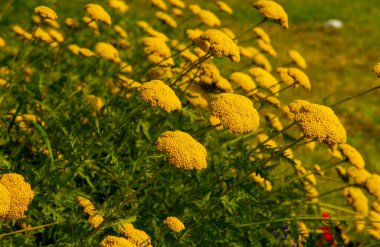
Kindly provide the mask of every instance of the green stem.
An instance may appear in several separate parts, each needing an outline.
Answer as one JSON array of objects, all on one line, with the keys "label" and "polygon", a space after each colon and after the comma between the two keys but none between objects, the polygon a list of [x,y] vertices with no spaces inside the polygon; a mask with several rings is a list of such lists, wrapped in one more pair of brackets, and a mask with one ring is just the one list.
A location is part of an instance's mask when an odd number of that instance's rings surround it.
[{"label": "green stem", "polygon": [[60,222],[53,222],[55,223],[51,223],[47,224],[34,227],[27,229],[26,229],[15,231],[8,233],[0,234],[0,239],[6,236],[8,236],[12,235],[26,232],[31,231],[32,231],[48,227],[56,225],[62,223]]},{"label": "green stem", "polygon": [[259,26],[265,22],[266,20],[267,22],[267,18],[265,18],[263,19],[248,29],[244,31],[239,34],[233,39],[234,41],[237,40],[237,39],[242,37],[248,33],[251,32],[252,29]]},{"label": "green stem", "polygon": [[380,85],[376,86],[363,92],[353,96],[351,96],[347,98],[341,100],[329,106],[331,107],[332,107],[332,108],[337,106],[342,103],[350,100],[361,96],[373,91],[378,90],[376,89],[380,89]]}]

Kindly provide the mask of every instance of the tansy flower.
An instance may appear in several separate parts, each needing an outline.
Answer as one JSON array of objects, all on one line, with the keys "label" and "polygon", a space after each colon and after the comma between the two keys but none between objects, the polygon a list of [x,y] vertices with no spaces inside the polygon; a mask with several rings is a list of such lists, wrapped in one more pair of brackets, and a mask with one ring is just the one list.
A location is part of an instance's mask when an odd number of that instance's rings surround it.
[{"label": "tansy flower", "polygon": [[271,40],[268,34],[260,27],[256,27],[251,31],[253,31],[255,35],[265,42],[269,44],[271,41]]},{"label": "tansy flower", "polygon": [[262,15],[266,18],[274,21],[280,24],[283,28],[288,29],[288,17],[282,6],[273,1],[269,0],[258,0],[258,1],[254,3],[254,7],[258,9],[261,15]]},{"label": "tansy flower", "polygon": [[[215,126],[220,124],[220,120],[215,116],[211,115],[208,120],[211,125],[211,126]],[[216,127],[216,130],[222,130],[223,128],[223,126],[220,126]]]},{"label": "tansy flower", "polygon": [[223,92],[229,93],[233,93],[233,90],[231,85],[229,81],[225,78],[221,76],[219,76],[216,81],[215,85],[214,86],[219,89]]},{"label": "tansy flower", "polygon": [[232,30],[228,28],[221,28],[220,31],[221,31],[225,34],[236,43],[238,43],[236,39],[236,36]]},{"label": "tansy flower", "polygon": [[186,4],[180,0],[169,0],[169,3],[178,8],[183,9],[186,7]]},{"label": "tansy flower", "polygon": [[258,50],[253,47],[249,47],[239,46],[239,48],[241,56],[248,58],[252,60],[254,56],[260,53]]},{"label": "tansy flower", "polygon": [[101,110],[105,104],[105,100],[100,97],[93,95],[85,95],[85,98],[89,105],[97,112]]},{"label": "tansy flower", "polygon": [[245,97],[240,95],[229,93],[223,93],[215,96],[213,100],[209,103],[209,107],[211,114],[219,118],[223,126],[228,129],[235,133],[241,133],[252,132],[257,130],[259,126],[259,116],[255,108],[254,110],[252,101]]},{"label": "tansy flower", "polygon": [[252,62],[257,65],[261,67],[267,71],[270,72],[272,71],[272,67],[269,61],[263,54],[259,53],[252,57]]},{"label": "tansy flower", "polygon": [[167,11],[167,7],[166,3],[162,0],[149,0],[150,3],[154,6],[164,11]]},{"label": "tansy flower", "polygon": [[98,33],[98,27],[97,23],[90,18],[91,17],[85,16],[82,19],[82,20],[86,25],[87,23],[87,26],[95,31],[96,31],[97,35]]},{"label": "tansy flower", "polygon": [[[380,201],[380,176],[376,174],[372,174],[372,175],[368,177],[365,183],[365,185],[367,189],[370,194],[375,196],[379,203]],[[380,214],[380,207],[377,209],[376,209]]]},{"label": "tansy flower", "polygon": [[183,16],[183,12],[182,9],[178,8],[174,8],[171,10],[174,15],[177,16]]},{"label": "tansy flower", "polygon": [[185,228],[185,226],[178,218],[170,216],[171,217],[167,217],[164,221],[164,224],[171,230],[175,232],[180,232],[184,230]]},{"label": "tansy flower", "polygon": [[85,57],[91,57],[95,56],[95,53],[90,50],[86,48],[80,48],[78,52],[79,54]]},{"label": "tansy flower", "polygon": [[39,6],[35,8],[34,9],[35,14],[39,15],[41,18],[55,20],[58,18],[57,14],[50,8],[46,6]]},{"label": "tansy flower", "polygon": [[298,66],[303,69],[306,69],[307,67],[305,59],[304,59],[298,51],[294,50],[289,50],[288,55],[292,61],[293,62]]},{"label": "tansy flower", "polygon": [[48,33],[54,41],[59,42],[57,43],[62,43],[64,40],[64,38],[62,34],[56,30],[52,29],[50,29],[49,28]]},{"label": "tansy flower", "polygon": [[48,44],[52,42],[53,42],[53,40],[51,36],[45,31],[41,28],[37,28],[34,33],[34,37],[40,41]]},{"label": "tansy flower", "polygon": [[174,65],[174,61],[171,57],[171,52],[169,48],[163,39],[155,37],[146,37],[148,38],[144,38],[144,47],[145,45],[144,51],[148,56],[148,60],[153,63],[158,64],[162,66],[172,66]]},{"label": "tansy flower", "polygon": [[233,15],[233,11],[232,8],[225,3],[226,2],[220,1],[216,1],[216,3],[220,10],[221,10],[231,15],[232,13]]},{"label": "tansy flower", "polygon": [[7,214],[10,208],[11,198],[11,197],[10,193],[6,187],[0,183],[0,218],[4,218]]},{"label": "tansy flower", "polygon": [[4,47],[6,43],[4,39],[1,37],[0,38],[0,48]]},{"label": "tansy flower", "polygon": [[77,196],[75,199],[76,203],[80,206],[84,208],[85,207],[89,206],[93,206],[93,204],[90,200],[86,198],[81,196]]},{"label": "tansy flower", "polygon": [[97,228],[104,220],[104,218],[100,215],[93,215],[89,217],[88,220],[89,224],[94,228]]},{"label": "tansy flower", "polygon": [[380,62],[378,63],[374,66],[372,70],[377,77],[380,77]]},{"label": "tansy flower", "polygon": [[203,169],[207,167],[207,160],[206,162],[207,153],[206,149],[197,141],[187,133],[180,131],[167,131],[160,135],[156,143],[158,151],[166,153],[170,164],[176,167],[188,170],[198,169],[197,170]]},{"label": "tansy flower", "polygon": [[343,189],[343,195],[347,197],[346,198],[348,202],[353,208],[356,212],[365,217],[366,215],[367,217],[369,209],[368,206],[368,200],[366,196],[360,188],[352,187],[347,187]]},{"label": "tansy flower", "polygon": [[5,174],[1,175],[0,179],[0,183],[9,191],[10,199],[10,207],[4,218],[8,219],[20,219],[24,217],[24,213],[28,208],[28,206],[34,197],[34,192],[33,192],[29,183],[25,181],[24,177],[22,175],[14,173]]},{"label": "tansy flower", "polygon": [[277,56],[277,52],[275,50],[272,46],[271,44],[267,43],[264,41],[260,39],[258,40],[256,40],[256,44],[258,45],[261,50],[269,54],[270,56],[275,57]]},{"label": "tansy flower", "polygon": [[203,24],[204,24],[211,27],[218,26],[222,25],[218,17],[210,11],[201,9],[199,12],[195,13],[195,14]]},{"label": "tansy flower", "polygon": [[257,68],[252,68],[249,70],[249,74],[253,77],[254,77],[255,81],[261,86],[268,89],[272,94],[278,94],[276,93],[280,90],[280,86],[278,82],[269,72],[264,69],[256,67]]},{"label": "tansy flower", "polygon": [[241,72],[235,72],[230,75],[230,79],[237,85],[246,92],[250,92],[252,94],[256,93],[257,91],[255,82],[252,79],[249,75]]},{"label": "tansy flower", "polygon": [[136,247],[136,245],[129,242],[126,238],[113,236],[109,235],[110,236],[106,236],[100,243],[100,247]]},{"label": "tansy flower", "polygon": [[147,233],[141,230],[134,228],[134,226],[130,223],[124,223],[118,228],[119,232],[125,236],[129,242],[130,242],[136,246],[152,247],[151,240],[151,239]]},{"label": "tansy flower", "polygon": [[290,85],[296,86],[300,85],[301,86],[308,90],[311,90],[311,85],[310,81],[308,77],[304,72],[297,68],[286,68],[280,67],[276,69],[279,74],[281,79],[285,84]]},{"label": "tansy flower", "polygon": [[237,45],[233,41],[232,39],[227,36],[227,35],[220,31],[215,29],[210,29],[206,31],[199,37],[203,40],[207,40],[210,44],[210,48],[209,49],[214,55],[218,57],[222,57],[224,56],[229,57],[232,61],[237,62],[241,61],[240,60],[240,51]]},{"label": "tansy flower", "polygon": [[359,169],[363,169],[365,165],[365,162],[362,156],[361,155],[355,148],[348,144],[339,144],[339,149],[346,158],[347,156],[348,161],[354,166]]},{"label": "tansy flower", "polygon": [[140,93],[142,99],[149,104],[154,107],[159,107],[168,112],[181,109],[181,103],[173,90],[163,82],[159,80],[153,80],[143,84],[139,89]]},{"label": "tansy flower", "polygon": [[289,69],[284,67],[278,67],[276,70],[280,77],[282,82],[286,83],[284,84],[291,86],[289,85],[294,85],[295,83],[295,82],[294,78],[289,75],[288,72]]},{"label": "tansy flower", "polygon": [[349,166],[346,171],[348,176],[349,177],[353,179],[355,184],[360,185],[361,185],[365,184],[367,180],[371,175],[367,170],[363,169],[357,169],[357,168],[353,166]]},{"label": "tansy flower", "polygon": [[290,111],[295,114],[295,121],[298,123],[301,130],[304,134],[306,138],[316,138],[320,142],[324,142],[328,144],[342,143],[346,143],[346,132],[344,128],[335,114],[331,108],[317,104],[313,104],[303,100],[297,100],[289,105]]},{"label": "tansy flower", "polygon": [[122,0],[108,0],[108,4],[110,7],[111,8],[116,10],[122,13],[124,13],[129,10],[129,6]]},{"label": "tansy flower", "polygon": [[116,63],[119,63],[120,61],[119,54],[118,56],[118,51],[113,45],[103,42],[97,42],[95,46],[95,53],[106,60]]},{"label": "tansy flower", "polygon": [[202,8],[197,4],[190,4],[192,5],[188,5],[190,6],[188,7],[193,14],[194,15],[198,14],[201,10],[202,12]]},{"label": "tansy flower", "polygon": [[149,37],[153,37],[158,38],[165,42],[168,42],[169,40],[169,39],[164,33],[160,32],[157,31],[152,28],[148,28],[150,29],[145,30],[147,34]]},{"label": "tansy flower", "polygon": [[111,18],[107,12],[105,11],[103,7],[97,4],[86,4],[84,8],[87,13],[93,20],[102,22],[108,25],[111,25],[112,23]]},{"label": "tansy flower", "polygon": [[186,83],[184,84],[179,86],[181,91],[185,91],[186,89],[186,93],[185,96],[188,101],[190,101],[190,103],[196,106],[203,108],[207,108],[208,106],[209,97],[207,93],[198,85],[193,83]]},{"label": "tansy flower", "polygon": [[79,55],[79,52],[81,48],[77,45],[75,44],[70,44],[69,46],[68,44],[68,49],[71,53],[75,55]]},{"label": "tansy flower", "polygon": [[271,113],[267,113],[265,116],[266,119],[270,124],[272,128],[278,131],[281,131],[283,129],[283,125],[282,124],[277,116]]},{"label": "tansy flower", "polygon": [[128,34],[122,27],[118,25],[114,25],[113,28],[121,38],[126,39],[128,38]]},{"label": "tansy flower", "polygon": [[158,11],[160,12],[156,12],[155,16],[164,23],[171,27],[175,29],[176,27],[177,29],[177,23],[171,16],[164,12]]},{"label": "tansy flower", "polygon": [[18,35],[25,39],[29,40],[33,38],[32,34],[31,34],[27,32],[22,28],[18,25],[12,25],[11,30],[12,28],[12,31],[16,33]]}]

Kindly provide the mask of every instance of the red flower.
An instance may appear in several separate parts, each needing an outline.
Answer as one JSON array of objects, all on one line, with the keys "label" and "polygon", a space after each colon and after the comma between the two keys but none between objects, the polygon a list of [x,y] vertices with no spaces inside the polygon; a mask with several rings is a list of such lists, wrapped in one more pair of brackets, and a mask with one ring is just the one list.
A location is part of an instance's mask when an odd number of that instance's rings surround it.
[{"label": "red flower", "polygon": [[330,218],[330,215],[327,213],[322,213],[322,217],[325,218]]}]

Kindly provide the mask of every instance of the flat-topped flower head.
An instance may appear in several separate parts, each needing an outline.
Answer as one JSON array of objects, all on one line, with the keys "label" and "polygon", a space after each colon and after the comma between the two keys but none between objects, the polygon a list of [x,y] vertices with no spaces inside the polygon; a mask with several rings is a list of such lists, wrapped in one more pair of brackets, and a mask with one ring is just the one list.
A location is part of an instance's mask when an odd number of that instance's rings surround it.
[{"label": "flat-topped flower head", "polygon": [[231,15],[232,13],[233,15],[233,10],[228,4],[223,1],[216,1],[216,5],[218,6],[220,10],[225,12]]},{"label": "flat-topped flower head", "polygon": [[24,213],[28,208],[28,206],[34,197],[34,192],[33,192],[29,183],[25,181],[24,177],[22,175],[14,173],[5,174],[1,175],[0,179],[0,183],[9,191],[10,199],[10,207],[4,218],[8,219],[20,219],[24,217]]},{"label": "flat-topped flower head", "polygon": [[163,0],[149,0],[150,3],[157,8],[163,11],[167,11],[168,8],[166,4]]},{"label": "flat-topped flower head", "polygon": [[372,70],[377,77],[380,77],[380,62],[378,63],[374,66]]},{"label": "flat-topped flower head", "polygon": [[224,56],[229,57],[232,61],[237,62],[241,61],[240,60],[240,51],[238,47],[234,41],[232,39],[222,32],[218,30],[214,29],[210,29],[206,31],[200,36],[202,40],[206,40],[210,43],[210,47],[209,49],[214,55],[218,57],[222,57]]},{"label": "flat-topped flower head", "polygon": [[136,247],[136,245],[129,242],[126,238],[113,236],[109,235],[110,236],[106,236],[100,243],[100,247]]},{"label": "flat-topped flower head", "polygon": [[243,133],[252,132],[257,130],[259,126],[259,114],[253,106],[253,104],[251,100],[243,96],[237,94],[227,93],[222,93],[215,96],[213,100],[209,104],[209,108],[212,115],[218,117],[224,127],[235,133]]},{"label": "flat-topped flower head", "polygon": [[176,8],[183,9],[187,6],[186,5],[183,1],[179,0],[169,0],[169,3],[176,7]]},{"label": "flat-topped flower head", "polygon": [[158,151],[163,152],[167,154],[169,163],[174,166],[180,168],[188,170],[198,170],[203,169],[207,167],[207,160],[206,162],[207,153],[206,149],[196,140],[192,136],[187,133],[180,131],[167,131],[160,135],[156,143]]},{"label": "flat-topped flower head", "polygon": [[289,50],[288,53],[288,55],[292,61],[294,63],[299,67],[303,69],[306,69],[307,67],[306,61],[305,60],[301,54],[298,51],[294,50]]},{"label": "flat-topped flower head", "polygon": [[254,7],[258,9],[261,15],[262,15],[266,18],[274,21],[280,24],[283,28],[288,29],[289,25],[288,24],[288,17],[282,6],[275,2],[270,0],[258,0],[258,1],[254,3]]},{"label": "flat-topped flower head", "polygon": [[185,228],[185,226],[178,218],[170,216],[171,217],[167,217],[164,221],[164,224],[171,230],[175,232],[180,232],[184,230]]},{"label": "flat-topped flower head", "polygon": [[84,208],[85,207],[89,206],[93,206],[93,204],[90,200],[86,198],[81,196],[77,196],[75,199],[76,203],[80,206]]},{"label": "flat-topped flower head", "polygon": [[93,20],[102,22],[108,25],[111,25],[112,23],[110,15],[106,12],[102,6],[97,4],[86,4],[84,8],[87,13]]},{"label": "flat-topped flower head", "polygon": [[210,11],[201,9],[199,12],[194,13],[199,19],[202,23],[208,26],[212,27],[216,26],[220,26],[221,25],[221,21],[219,19],[215,14]]},{"label": "flat-topped flower head", "polygon": [[295,82],[298,86],[299,85],[308,90],[311,90],[311,85],[310,81],[308,77],[304,72],[297,68],[289,68],[287,71],[288,75],[294,79],[294,84]]},{"label": "flat-topped flower head", "polygon": [[176,21],[169,15],[167,13],[160,11],[158,12],[156,12],[155,16],[164,23],[174,29],[178,26]]},{"label": "flat-topped flower head", "polygon": [[98,215],[94,214],[96,215],[92,215],[88,218],[88,222],[93,228],[97,228],[100,224],[101,225],[104,220],[103,216],[99,215]]},{"label": "flat-topped flower head", "polygon": [[230,75],[230,80],[231,80],[243,90],[246,92],[251,92],[249,93],[253,94],[257,92],[256,85],[252,78],[247,74],[240,72],[235,72]]},{"label": "flat-topped flower head", "polygon": [[48,19],[55,20],[58,18],[57,14],[50,8],[46,6],[39,6],[35,8],[34,7],[34,12],[39,16],[44,19]]},{"label": "flat-topped flower head", "polygon": [[149,104],[154,107],[158,107],[168,112],[181,109],[181,103],[173,90],[166,84],[159,80],[152,80],[141,85],[139,89],[142,99]]},{"label": "flat-topped flower head", "polygon": [[4,218],[7,214],[10,208],[11,198],[10,192],[8,190],[4,185],[0,184],[0,218]]},{"label": "flat-topped flower head", "polygon": [[359,169],[363,169],[365,165],[365,162],[362,156],[361,155],[355,148],[348,144],[339,144],[338,148],[345,157],[347,157],[348,161],[354,166]]},{"label": "flat-topped flower head", "polygon": [[122,0],[108,0],[108,4],[110,7],[111,8],[116,10],[122,13],[124,13],[129,10],[129,6]]},{"label": "flat-topped flower head", "polygon": [[97,42],[95,46],[95,53],[106,60],[116,63],[119,63],[120,61],[119,55],[118,54],[118,50],[112,45],[108,43],[104,42]]},{"label": "flat-topped flower head", "polygon": [[327,144],[346,143],[346,132],[344,128],[337,117],[332,109],[326,106],[311,103],[307,101],[303,100],[297,100],[289,105],[290,111],[295,114],[295,121],[298,123],[301,130],[304,134],[306,138],[316,138],[320,142],[324,142]]},{"label": "flat-topped flower head", "polygon": [[256,43],[262,51],[268,54],[273,57],[276,57],[277,56],[277,52],[276,51],[271,44],[266,42],[261,39],[258,39],[256,42]]},{"label": "flat-topped flower head", "polygon": [[252,31],[253,31],[255,35],[265,42],[269,44],[271,41],[270,37],[263,28],[259,27],[254,27]]},{"label": "flat-topped flower head", "polygon": [[294,85],[295,83],[295,82],[294,78],[289,75],[288,72],[289,69],[284,67],[278,67],[276,70],[280,77],[282,82],[286,83],[284,84],[291,86],[289,85]]},{"label": "flat-topped flower head", "polygon": [[123,223],[119,228],[118,230],[121,234],[125,236],[127,240],[136,246],[152,247],[151,240],[150,236],[145,232],[145,231],[134,228],[133,224],[129,223]]},{"label": "flat-topped flower head", "polygon": [[267,88],[271,93],[277,95],[281,87],[276,78],[272,76],[273,75],[266,70],[262,68],[256,67],[254,68],[249,69],[249,73],[261,87]]},{"label": "flat-topped flower head", "polygon": [[153,63],[158,64],[161,66],[172,66],[174,65],[174,61],[171,57],[171,53],[170,48],[166,45],[165,41],[166,40],[159,37],[145,37],[143,41],[145,48],[144,46],[144,51],[148,56],[148,60]]}]

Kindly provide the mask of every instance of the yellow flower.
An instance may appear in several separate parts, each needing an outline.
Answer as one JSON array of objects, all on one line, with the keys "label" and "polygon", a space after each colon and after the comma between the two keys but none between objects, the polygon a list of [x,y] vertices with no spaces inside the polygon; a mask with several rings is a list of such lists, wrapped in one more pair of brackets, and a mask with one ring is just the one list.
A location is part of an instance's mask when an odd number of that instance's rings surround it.
[{"label": "yellow flower", "polygon": [[258,9],[261,15],[262,15],[266,18],[274,21],[280,24],[283,28],[288,29],[288,17],[282,6],[273,1],[269,0],[258,0],[258,1],[254,3],[254,7]]},{"label": "yellow flower", "polygon": [[246,92],[249,92],[253,94],[257,92],[256,85],[255,83],[249,75],[241,72],[235,72],[230,75],[230,79],[237,85]]},{"label": "yellow flower", "polygon": [[5,40],[1,37],[0,38],[0,48],[4,47],[6,44]]},{"label": "yellow flower", "polygon": [[[211,125],[211,126],[215,126],[220,124],[220,120],[215,116],[211,115],[208,120]],[[223,128],[223,126],[220,126],[216,127],[216,130],[222,130]]]},{"label": "yellow flower", "polygon": [[29,40],[33,38],[32,34],[31,34],[27,32],[22,28],[18,25],[12,25],[11,30],[12,28],[12,31],[16,33],[18,35],[24,38],[25,39]]},{"label": "yellow flower", "polygon": [[331,108],[317,104],[313,104],[303,100],[297,100],[289,105],[291,112],[295,114],[295,121],[298,123],[301,130],[304,134],[306,138],[316,138],[320,142],[324,142],[328,144],[342,143],[346,143],[346,132],[344,128],[335,114]]},{"label": "yellow flower", "polygon": [[275,50],[272,46],[271,44],[267,43],[264,41],[260,39],[259,38],[256,42],[256,43],[262,51],[263,51],[269,54],[270,56],[275,57],[277,56],[277,52]]},{"label": "yellow flower", "polygon": [[339,144],[339,148],[342,153],[348,160],[352,165],[359,169],[363,169],[365,165],[365,162],[362,156],[361,155],[355,148],[348,144]]},{"label": "yellow flower", "polygon": [[190,6],[188,7],[193,14],[195,15],[199,13],[201,10],[202,12],[202,8],[197,4],[190,4],[192,5],[188,5]]},{"label": "yellow flower", "polygon": [[360,188],[352,187],[347,187],[343,189],[343,194],[346,198],[348,202],[353,208],[356,212],[365,217],[366,215],[367,217],[369,209],[368,206],[368,200],[366,196]]},{"label": "yellow flower", "polygon": [[77,21],[72,18],[66,18],[64,22],[65,25],[70,28],[74,28],[78,27],[78,25]]},{"label": "yellow flower", "polygon": [[380,77],[380,62],[378,63],[374,66],[372,70],[373,70],[374,74],[378,77]]},{"label": "yellow flower", "polygon": [[76,200],[76,203],[80,206],[84,208],[85,207],[89,206],[93,206],[92,202],[88,199],[84,197],[80,196],[77,196],[75,200]]},{"label": "yellow flower", "polygon": [[62,34],[56,30],[52,29],[50,29],[49,28],[48,33],[53,40],[59,43],[62,43],[64,40],[64,38]]},{"label": "yellow flower", "polygon": [[173,90],[163,82],[159,80],[153,80],[143,84],[139,89],[142,99],[149,104],[154,107],[158,107],[168,112],[181,109],[181,103]]},{"label": "yellow flower", "polygon": [[356,167],[352,166],[351,166],[346,169],[347,174],[349,177],[354,179],[354,183],[358,185],[362,185],[366,183],[367,180],[371,175],[367,170],[363,169],[357,169]]},{"label": "yellow flower", "polygon": [[84,23],[86,23],[89,28],[93,29],[93,30],[98,32],[98,26],[96,22],[94,21],[93,20],[93,19],[87,16],[84,16],[82,19]]},{"label": "yellow flower", "polygon": [[215,86],[215,87],[219,89],[223,92],[229,93],[233,93],[233,90],[231,85],[229,81],[225,78],[221,76],[219,76],[216,81]]},{"label": "yellow flower", "polygon": [[282,124],[277,116],[271,113],[267,113],[265,116],[266,119],[270,124],[272,128],[278,131],[281,131],[283,129],[283,125]]},{"label": "yellow flower", "polygon": [[368,235],[369,235],[376,239],[380,239],[380,231],[377,229],[367,229],[366,231]]},{"label": "yellow flower", "polygon": [[100,215],[93,215],[89,217],[88,220],[89,224],[94,228],[97,228],[104,220],[104,218]]},{"label": "yellow flower", "polygon": [[116,63],[119,63],[120,61],[119,55],[118,54],[118,50],[112,45],[108,43],[102,42],[98,42],[95,46],[95,53],[106,60]]},{"label": "yellow flower", "polygon": [[260,27],[256,27],[251,30],[255,33],[254,34],[265,42],[269,44],[271,41],[271,40],[268,34]]},{"label": "yellow flower", "polygon": [[304,72],[297,68],[286,68],[280,67],[276,69],[279,74],[281,79],[285,84],[290,85],[298,86],[299,85],[303,87],[308,90],[311,90],[311,85],[310,81],[308,77]]},{"label": "yellow flower", "polygon": [[175,232],[180,232],[184,230],[185,228],[185,226],[178,218],[170,216],[171,217],[167,217],[164,221],[164,224],[171,230]]},{"label": "yellow flower", "polygon": [[28,208],[28,206],[34,197],[34,192],[33,192],[29,183],[25,181],[24,177],[22,175],[14,173],[5,174],[1,175],[0,179],[0,183],[9,191],[10,199],[10,207],[4,218],[8,219],[20,219],[24,217],[24,213]]},{"label": "yellow flower", "polygon": [[167,11],[167,7],[166,3],[162,0],[149,0],[150,3],[154,6],[162,10],[163,11]]},{"label": "yellow flower", "polygon": [[319,176],[324,176],[324,172],[321,167],[317,164],[313,166],[316,172]]},{"label": "yellow flower", "polygon": [[252,62],[257,65],[261,67],[267,71],[270,72],[272,71],[272,67],[268,59],[262,54],[259,53],[252,57]]},{"label": "yellow flower", "polygon": [[257,184],[258,184],[262,187],[265,188],[266,191],[270,192],[272,189],[272,185],[270,181],[268,180],[264,180],[266,179],[262,178],[260,174],[256,174],[255,172],[249,175],[252,180]]},{"label": "yellow flower", "polygon": [[206,25],[211,27],[216,26],[220,26],[221,24],[220,20],[219,19],[215,14],[210,11],[201,9],[199,12],[194,13],[199,19],[202,23]]},{"label": "yellow flower", "polygon": [[298,66],[303,69],[306,69],[307,67],[305,59],[304,59],[298,51],[294,50],[289,50],[288,55],[293,62]]},{"label": "yellow flower", "polygon": [[156,12],[155,16],[164,23],[171,27],[175,29],[176,27],[177,29],[177,23],[171,16],[164,12],[158,11],[160,12]]},{"label": "yellow flower", "polygon": [[151,240],[151,239],[147,233],[145,231],[134,228],[135,227],[131,224],[129,223],[125,223],[121,225],[118,230],[122,234],[126,237],[128,241],[137,246],[152,247]]},{"label": "yellow flower", "polygon": [[100,247],[136,247],[136,245],[129,242],[126,238],[113,236],[109,235],[110,236],[106,236],[100,243]]},{"label": "yellow flower", "polygon": [[116,10],[122,13],[124,13],[129,10],[129,6],[122,0],[108,0],[108,4],[110,7],[111,8]]},{"label": "yellow flower", "polygon": [[289,69],[284,67],[278,67],[276,70],[279,75],[280,75],[281,81],[285,83],[287,85],[294,85],[295,81],[294,78],[289,75],[288,72]]},{"label": "yellow flower", "polygon": [[93,95],[85,95],[85,98],[88,103],[89,104],[90,104],[92,108],[96,111],[100,111],[103,107],[105,104],[105,100],[97,96]]},{"label": "yellow flower", "polygon": [[240,60],[240,51],[237,45],[233,41],[232,39],[227,36],[227,35],[220,31],[215,29],[210,29],[206,31],[199,37],[203,40],[207,40],[210,44],[210,50],[214,55],[218,57],[222,57],[224,56],[229,57],[232,61],[237,62],[241,61]]},{"label": "yellow flower", "polygon": [[186,4],[180,0],[169,0],[169,3],[178,8],[183,9],[186,7]]},{"label": "yellow flower", "polygon": [[232,30],[228,28],[221,28],[220,31],[221,31],[225,34],[237,44],[238,43],[236,39],[236,36]]},{"label": "yellow flower", "polygon": [[207,160],[206,162],[207,153],[206,149],[196,140],[188,134],[184,132],[180,131],[167,131],[160,135],[156,143],[158,151],[166,153],[168,155],[169,163],[174,166],[180,168],[188,170],[192,170],[194,169],[198,170],[203,169],[207,167]]},{"label": "yellow flower", "polygon": [[77,45],[75,44],[72,44],[68,45],[68,48],[71,53],[75,55],[79,55],[79,51],[82,49]]},{"label": "yellow flower", "polygon": [[182,9],[178,8],[174,8],[173,7],[172,12],[175,16],[183,16],[183,12]]},{"label": "yellow flower", "polygon": [[297,221],[296,223],[297,227],[297,229],[300,235],[302,235],[302,236],[307,238],[309,236],[310,232],[308,228],[305,223],[301,221]]},{"label": "yellow flower", "polygon": [[226,2],[220,1],[216,1],[216,3],[220,10],[221,10],[231,15],[232,13],[233,15],[233,11],[232,8],[225,3]]},{"label": "yellow flower", "polygon": [[10,193],[6,187],[0,183],[0,218],[4,218],[7,214],[10,209],[11,200],[11,196]]},{"label": "yellow flower", "polygon": [[213,100],[209,103],[209,107],[211,114],[219,118],[223,126],[228,129],[235,133],[241,133],[252,132],[257,130],[259,126],[259,117],[258,113],[254,107],[252,101],[245,97],[240,95],[229,93],[222,93],[215,96]]},{"label": "yellow flower", "polygon": [[188,101],[190,101],[190,103],[196,106],[198,106],[202,108],[207,108],[208,106],[209,97],[205,91],[199,85],[192,83],[193,84],[186,83],[180,86],[180,88],[181,92],[186,90],[186,92],[185,96]]},{"label": "yellow flower", "polygon": [[280,89],[280,86],[276,78],[275,78],[267,71],[261,68],[255,67],[257,68],[252,68],[249,70],[249,74],[254,77],[255,81],[261,86],[268,89],[271,93],[276,95]]},{"label": "yellow flower", "polygon": [[148,56],[148,60],[152,62],[153,63],[158,64],[161,66],[172,66],[174,65],[174,61],[171,57],[171,52],[169,48],[163,39],[156,37],[146,37],[148,38],[144,38],[144,47],[145,45],[144,51]]},{"label": "yellow flower", "polygon": [[53,40],[51,36],[45,31],[41,28],[37,28],[34,33],[34,37],[40,41],[45,43],[49,43],[53,42]]},{"label": "yellow flower", "polygon": [[50,8],[46,6],[39,6],[35,8],[34,9],[35,14],[39,15],[41,18],[55,20],[58,18],[57,14]]},{"label": "yellow flower", "polygon": [[91,57],[95,56],[95,53],[90,50],[91,49],[84,48],[80,48],[78,52],[79,54],[85,57]]},{"label": "yellow flower", "polygon": [[[380,202],[378,201],[376,201],[372,203],[372,207],[376,212],[380,213]],[[367,188],[368,190],[368,185]],[[368,180],[367,181],[368,183]]]},{"label": "yellow flower", "polygon": [[121,38],[126,39],[128,38],[128,34],[127,33],[122,27],[118,25],[114,25],[113,27],[114,29]]},{"label": "yellow flower", "polygon": [[111,18],[107,12],[105,11],[103,7],[97,4],[86,4],[84,8],[87,13],[93,20],[102,22],[108,25],[111,25],[112,23]]},{"label": "yellow flower", "polygon": [[96,209],[94,205],[87,205],[89,206],[85,206],[83,209],[83,212],[89,216],[94,216],[96,215],[98,211]]},{"label": "yellow flower", "polygon": [[[365,185],[370,194],[375,196],[379,202],[380,200],[380,176],[376,174],[374,174],[370,176],[366,179]],[[377,211],[380,213],[380,206]]]}]

